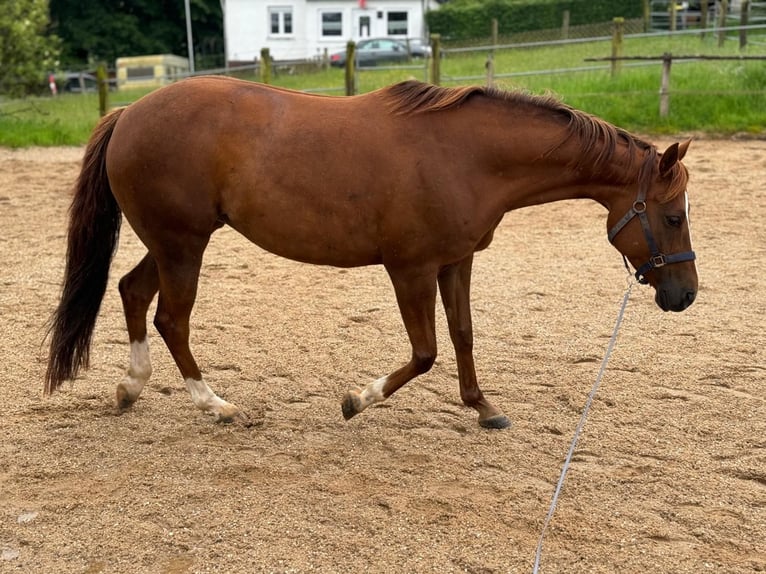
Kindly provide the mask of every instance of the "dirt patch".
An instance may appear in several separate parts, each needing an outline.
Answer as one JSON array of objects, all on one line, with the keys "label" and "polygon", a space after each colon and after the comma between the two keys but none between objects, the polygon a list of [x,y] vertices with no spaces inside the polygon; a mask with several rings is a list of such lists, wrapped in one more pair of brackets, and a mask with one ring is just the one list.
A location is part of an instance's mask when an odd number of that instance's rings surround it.
[{"label": "dirt patch", "polygon": [[[45,322],[56,304],[64,264],[67,191],[76,176],[82,149],[0,150],[0,332],[8,339],[0,352],[0,572],[530,572],[540,531],[569,443],[609,339],[626,281],[619,255],[607,244],[603,209],[587,202],[567,202],[513,212],[506,217],[491,248],[477,257],[473,293],[478,374],[484,390],[514,421],[510,431],[485,431],[459,402],[455,363],[443,317],[439,317],[440,356],[434,369],[385,402],[344,423],[339,404],[345,391],[389,372],[407,359],[409,351],[390,285],[382,268],[339,270],[301,265],[264,253],[227,228],[216,234],[208,251],[193,321],[192,346],[211,387],[249,412],[255,426],[216,425],[193,407],[167,351],[152,329],[154,376],[134,409],[120,415],[113,406],[113,391],[127,364],[128,347],[116,282],[144,253],[126,225],[95,335],[92,369],[52,398],[42,399]],[[766,142],[695,141],[690,152],[692,219],[701,285],[698,301],[683,314],[662,314],[648,288],[635,288],[615,351],[581,439],[544,546],[541,572],[749,572],[766,570],[766,319],[766,190]]]}]

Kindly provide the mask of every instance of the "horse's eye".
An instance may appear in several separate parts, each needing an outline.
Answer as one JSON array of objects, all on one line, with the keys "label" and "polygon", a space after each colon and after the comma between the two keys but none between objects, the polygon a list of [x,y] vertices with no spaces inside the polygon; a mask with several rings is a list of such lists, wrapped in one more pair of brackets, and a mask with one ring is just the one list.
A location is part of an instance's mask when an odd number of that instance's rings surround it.
[{"label": "horse's eye", "polygon": [[674,215],[670,215],[665,217],[666,222],[668,226],[676,228],[680,227],[684,219],[680,216]]}]

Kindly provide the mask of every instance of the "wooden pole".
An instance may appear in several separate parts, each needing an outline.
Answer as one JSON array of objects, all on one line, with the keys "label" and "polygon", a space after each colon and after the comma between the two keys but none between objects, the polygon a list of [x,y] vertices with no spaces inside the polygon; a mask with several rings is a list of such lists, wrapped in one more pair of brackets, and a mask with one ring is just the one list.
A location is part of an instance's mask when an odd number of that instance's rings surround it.
[{"label": "wooden pole", "polygon": [[185,6],[186,31],[187,35],[187,45],[189,64],[189,70],[193,75],[195,71],[195,61],[192,28],[192,23],[190,13],[190,0],[185,0],[184,4]]},{"label": "wooden pole", "polygon": [[718,42],[718,46],[721,47],[724,45],[726,37],[726,33],[725,29],[726,25],[726,17],[728,10],[728,0],[721,0],[719,5],[720,7],[719,25]]},{"label": "wooden pole", "polygon": [[663,56],[662,73],[660,91],[659,114],[661,118],[666,118],[669,113],[669,98],[670,94],[669,90],[670,82],[670,75],[672,60],[672,55],[669,53],[664,53]]},{"label": "wooden pole", "polygon": [[440,85],[440,72],[441,50],[441,39],[440,34],[431,34],[430,38],[431,48],[431,75],[430,82],[435,85]]},{"label": "wooden pole", "polygon": [[702,30],[701,35],[701,39],[704,39],[706,35],[706,28],[708,27],[709,19],[709,9],[707,0],[702,0],[700,5],[701,11],[700,18],[701,20],[700,25]]},{"label": "wooden pole", "polygon": [[671,0],[669,5],[670,27],[670,31],[674,33],[677,29],[677,4],[675,0]]},{"label": "wooden pole", "polygon": [[650,0],[643,0],[643,30],[645,33],[650,31],[651,27],[651,11]]},{"label": "wooden pole", "polygon": [[748,25],[749,9],[749,0],[742,0],[741,6],[740,25],[741,27],[739,33],[739,45],[741,51],[746,47],[747,43],[747,30],[744,28]]},{"label": "wooden pole", "polygon": [[619,73],[621,66],[621,61],[617,59],[622,56],[624,30],[624,23],[625,21],[623,17],[615,17],[613,21],[612,52],[611,71],[611,76],[614,77]]},{"label": "wooden pole", "polygon": [[491,52],[487,55],[487,60],[485,64],[486,72],[486,83],[487,87],[492,87],[494,83],[494,60],[493,53]]},{"label": "wooden pole", "polygon": [[270,52],[268,47],[261,48],[260,77],[260,81],[265,84],[269,84],[271,80],[271,61]]},{"label": "wooden pole", "polygon": [[561,39],[565,40],[569,38],[570,18],[570,10],[564,10],[562,18],[562,24]]},{"label": "wooden pole", "polygon": [[345,92],[347,96],[355,95],[357,90],[356,81],[356,71],[355,67],[356,61],[356,45],[354,41],[348,41],[346,51],[345,74]]},{"label": "wooden pole", "polygon": [[491,28],[491,46],[485,66],[487,77],[486,83],[488,87],[492,87],[494,83],[494,61],[495,47],[498,43],[498,20],[493,17]]},{"label": "wooden pole", "polygon": [[104,64],[99,64],[96,74],[99,98],[99,112],[101,118],[106,114],[107,109],[108,91],[108,78],[106,68]]}]

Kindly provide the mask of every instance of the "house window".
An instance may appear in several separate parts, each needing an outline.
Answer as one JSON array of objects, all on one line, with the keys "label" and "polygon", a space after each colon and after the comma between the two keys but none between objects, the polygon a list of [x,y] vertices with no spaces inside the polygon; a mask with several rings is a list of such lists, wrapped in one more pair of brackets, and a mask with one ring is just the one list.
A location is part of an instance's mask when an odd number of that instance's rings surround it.
[{"label": "house window", "polygon": [[408,36],[408,12],[387,12],[387,25],[388,35],[393,36]]},{"label": "house window", "polygon": [[293,18],[292,7],[282,7],[274,6],[268,8],[270,23],[270,32],[272,36],[289,35],[293,35]]},{"label": "house window", "polygon": [[343,35],[342,22],[342,12],[323,12],[321,20],[321,35],[324,37],[337,37]]}]

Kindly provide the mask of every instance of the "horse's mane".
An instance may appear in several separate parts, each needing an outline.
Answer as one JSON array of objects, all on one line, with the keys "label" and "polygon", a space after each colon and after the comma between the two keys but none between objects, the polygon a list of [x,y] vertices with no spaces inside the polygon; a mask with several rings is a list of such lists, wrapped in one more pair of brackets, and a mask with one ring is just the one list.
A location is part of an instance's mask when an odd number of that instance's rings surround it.
[{"label": "horse's mane", "polygon": [[[446,110],[458,107],[476,96],[482,96],[516,106],[529,106],[546,111],[566,123],[568,136],[545,154],[550,155],[565,143],[568,138],[577,137],[582,144],[583,152],[572,164],[575,169],[590,165],[595,168],[608,164],[612,159],[621,141],[628,145],[631,157],[636,157],[640,151],[644,157],[639,173],[640,182],[650,178],[659,153],[655,146],[595,116],[575,109],[550,96],[537,96],[517,91],[508,91],[492,87],[473,86],[453,87],[449,88],[436,86],[413,80],[396,84],[385,89],[384,94],[392,114],[405,115]],[[686,169],[679,162],[673,170],[671,184],[663,197],[657,198],[662,202],[670,201],[685,190],[688,177]]]}]

